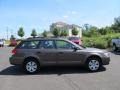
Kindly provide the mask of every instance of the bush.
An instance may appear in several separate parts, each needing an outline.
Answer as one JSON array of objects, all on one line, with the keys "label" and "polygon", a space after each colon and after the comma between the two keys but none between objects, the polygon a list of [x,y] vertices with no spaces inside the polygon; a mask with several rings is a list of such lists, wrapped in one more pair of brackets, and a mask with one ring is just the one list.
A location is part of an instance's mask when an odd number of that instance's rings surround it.
[{"label": "bush", "polygon": [[99,39],[94,42],[94,46],[95,48],[106,49],[108,47],[108,43],[104,40],[103,39]]},{"label": "bush", "polygon": [[100,38],[89,38],[85,40],[83,40],[83,45],[87,47],[91,47],[103,49],[107,48],[108,45],[106,41]]},{"label": "bush", "polygon": [[120,37],[120,33],[116,33],[118,34],[113,34],[103,35],[100,37],[90,37],[92,38],[88,37],[84,37],[82,38],[83,40],[83,45],[86,47],[93,47],[102,49],[106,49],[111,47],[111,40],[114,38]]}]

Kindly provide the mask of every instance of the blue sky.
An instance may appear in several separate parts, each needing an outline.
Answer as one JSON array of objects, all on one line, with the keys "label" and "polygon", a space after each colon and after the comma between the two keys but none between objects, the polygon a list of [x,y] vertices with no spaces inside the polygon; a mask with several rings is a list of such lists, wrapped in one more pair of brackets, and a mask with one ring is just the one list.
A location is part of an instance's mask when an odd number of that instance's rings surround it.
[{"label": "blue sky", "polygon": [[11,32],[16,36],[17,31],[21,26],[24,27],[25,33],[26,33],[25,37],[28,37],[30,34],[32,29],[35,28],[37,31],[39,33],[46,29],[46,30],[50,30],[49,29],[50,24],[54,22],[61,21],[65,22],[69,24],[73,24],[82,25],[86,23],[99,27],[103,27],[109,25],[111,25],[113,22],[114,18],[120,16],[120,0],[0,0],[0,38],[6,38],[6,30],[8,26],[9,36],[10,38]]}]

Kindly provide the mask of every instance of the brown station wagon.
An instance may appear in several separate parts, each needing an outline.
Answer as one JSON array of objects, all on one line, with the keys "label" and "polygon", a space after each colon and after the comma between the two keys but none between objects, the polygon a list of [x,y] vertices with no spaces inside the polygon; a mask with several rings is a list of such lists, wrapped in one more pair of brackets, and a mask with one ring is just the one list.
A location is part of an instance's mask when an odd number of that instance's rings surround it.
[{"label": "brown station wagon", "polygon": [[12,51],[13,55],[10,58],[10,63],[13,65],[21,65],[26,73],[32,74],[38,72],[40,69],[40,67],[47,66],[53,66],[66,65],[64,66],[71,65],[80,65],[85,66],[88,70],[93,72],[97,71],[104,65],[108,65],[110,61],[110,57],[108,52],[106,51],[94,48],[85,48],[78,45],[68,40],[59,38],[31,38],[21,41]]}]

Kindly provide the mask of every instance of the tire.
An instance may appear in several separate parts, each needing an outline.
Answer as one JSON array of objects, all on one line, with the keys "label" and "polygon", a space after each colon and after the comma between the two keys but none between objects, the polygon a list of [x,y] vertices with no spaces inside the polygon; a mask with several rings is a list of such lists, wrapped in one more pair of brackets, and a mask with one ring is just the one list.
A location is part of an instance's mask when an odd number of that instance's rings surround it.
[{"label": "tire", "polygon": [[33,74],[38,73],[39,69],[40,69],[40,65],[38,61],[32,58],[30,58],[26,60],[25,61],[23,65],[23,69],[25,73],[29,74]]},{"label": "tire", "polygon": [[102,66],[102,62],[101,62],[100,58],[96,57],[92,57],[88,58],[88,59],[86,63],[86,67],[89,71],[94,72],[98,71]]},{"label": "tire", "polygon": [[113,47],[113,51],[117,51],[118,49],[114,43]]}]

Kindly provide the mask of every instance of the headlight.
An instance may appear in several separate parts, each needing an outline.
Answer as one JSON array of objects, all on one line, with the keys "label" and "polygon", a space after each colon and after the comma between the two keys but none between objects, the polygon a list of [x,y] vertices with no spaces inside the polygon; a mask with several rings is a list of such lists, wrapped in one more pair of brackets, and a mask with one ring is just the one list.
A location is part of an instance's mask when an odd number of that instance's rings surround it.
[{"label": "headlight", "polygon": [[110,54],[108,53],[104,53],[105,56],[110,57]]}]

